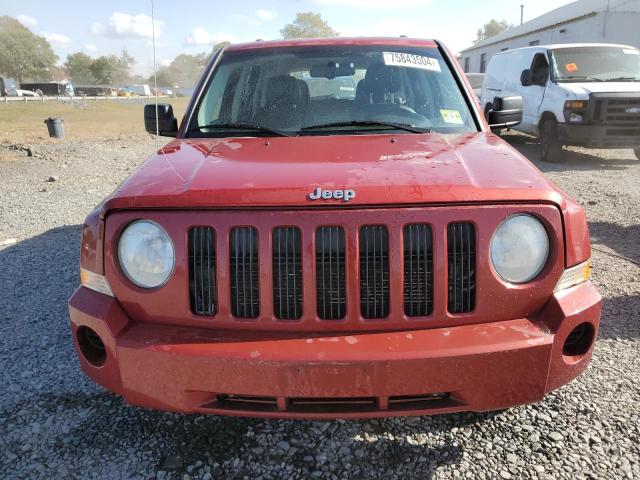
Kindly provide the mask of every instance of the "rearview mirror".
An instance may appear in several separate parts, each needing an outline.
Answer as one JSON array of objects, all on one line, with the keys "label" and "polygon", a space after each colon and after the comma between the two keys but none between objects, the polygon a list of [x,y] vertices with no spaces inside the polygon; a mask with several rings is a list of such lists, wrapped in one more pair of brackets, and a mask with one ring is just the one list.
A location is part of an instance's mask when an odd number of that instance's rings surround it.
[{"label": "rearview mirror", "polygon": [[529,69],[525,69],[521,74],[520,81],[522,86],[526,86],[524,87],[531,86],[533,83],[533,75],[531,70]]},{"label": "rearview mirror", "polygon": [[492,105],[492,109],[489,111],[488,120],[491,129],[509,128],[518,124],[522,121],[523,113],[523,98],[520,96],[511,96],[509,97],[495,97]]},{"label": "rearview mirror", "polygon": [[352,62],[344,63],[338,63],[331,61],[326,64],[312,66],[309,73],[311,78],[323,78],[332,79],[337,77],[352,76],[355,74],[355,67]]},{"label": "rearview mirror", "polygon": [[155,135],[157,134],[161,136],[174,137],[177,135],[178,127],[178,122],[174,115],[172,107],[170,104],[157,104],[157,117],[158,123],[156,128],[156,104],[150,104],[145,106],[144,111],[144,118],[145,128],[148,133]]}]

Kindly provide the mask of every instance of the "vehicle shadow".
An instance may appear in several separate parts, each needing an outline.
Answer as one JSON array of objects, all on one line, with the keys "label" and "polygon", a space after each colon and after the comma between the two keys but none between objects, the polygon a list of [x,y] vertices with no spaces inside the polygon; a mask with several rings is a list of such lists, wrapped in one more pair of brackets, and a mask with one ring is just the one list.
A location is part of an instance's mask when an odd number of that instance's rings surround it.
[{"label": "vehicle shadow", "polygon": [[589,227],[592,244],[596,245],[603,245],[611,249],[617,254],[632,260],[636,265],[640,266],[640,224],[636,224],[625,227],[621,225],[607,222],[589,222]]},{"label": "vehicle shadow", "polygon": [[630,158],[619,158],[603,159],[602,157],[588,153],[588,150],[563,149],[561,161],[557,163],[543,162],[540,157],[539,144],[537,138],[518,132],[510,131],[502,135],[502,139],[507,142],[536,165],[541,171],[546,172],[581,171],[588,170],[625,170],[629,167],[638,164],[638,160]]}]

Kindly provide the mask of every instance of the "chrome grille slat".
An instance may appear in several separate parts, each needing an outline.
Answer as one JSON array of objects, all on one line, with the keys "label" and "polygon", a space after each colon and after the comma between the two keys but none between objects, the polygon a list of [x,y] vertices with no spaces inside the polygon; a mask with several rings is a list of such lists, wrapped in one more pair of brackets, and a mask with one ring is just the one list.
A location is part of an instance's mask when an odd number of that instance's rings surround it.
[{"label": "chrome grille slat", "polygon": [[404,244],[404,310],[406,315],[411,317],[418,316],[426,316],[431,314],[433,309],[433,245],[431,226],[420,224],[405,225],[403,230]]},{"label": "chrome grille slat", "polygon": [[300,318],[302,314],[302,269],[301,246],[301,234],[299,229],[295,227],[278,227],[273,230],[272,241],[274,315],[280,319],[294,320]]},{"label": "chrome grille slat", "polygon": [[259,314],[259,274],[258,257],[258,233],[255,227],[236,227],[231,229],[229,245],[230,249],[231,309],[233,316],[240,318],[257,318]]},{"label": "chrome grille slat", "polygon": [[453,223],[448,225],[448,309],[450,313],[462,313],[471,312],[475,307],[475,292],[476,288],[475,267],[475,229],[472,223]]},{"label": "chrome grille slat", "polygon": [[215,231],[210,227],[199,227],[191,227],[188,234],[189,258],[190,269],[189,273],[190,301],[191,311],[197,315],[214,316],[217,312],[216,266],[216,240]]},{"label": "chrome grille slat", "polygon": [[367,225],[361,227],[359,231],[360,259],[360,299],[361,313],[364,318],[384,318],[388,316],[390,307],[389,296],[389,238],[387,228],[382,225]]},{"label": "chrome grille slat", "polygon": [[345,233],[341,227],[333,226],[320,227],[316,232],[316,283],[317,315],[324,320],[331,320],[342,319],[346,313],[345,268]]}]

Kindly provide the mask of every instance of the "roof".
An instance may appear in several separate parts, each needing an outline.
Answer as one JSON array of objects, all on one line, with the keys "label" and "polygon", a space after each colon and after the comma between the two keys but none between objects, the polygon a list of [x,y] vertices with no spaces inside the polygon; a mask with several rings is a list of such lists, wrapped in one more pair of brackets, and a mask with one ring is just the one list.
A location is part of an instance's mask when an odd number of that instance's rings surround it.
[{"label": "roof", "polygon": [[376,45],[393,46],[416,47],[427,47],[436,48],[437,44],[434,40],[409,38],[403,37],[335,37],[331,38],[295,39],[286,40],[258,41],[249,43],[228,45],[225,50],[230,51],[245,50],[265,48],[289,47],[302,46],[337,46],[354,45],[359,46]]},{"label": "roof", "polygon": [[614,9],[622,4],[627,3],[629,0],[578,0],[549,12],[494,36],[481,41],[466,49],[462,50],[462,53],[470,51],[513,38],[549,28],[561,24],[589,16],[608,9]]},{"label": "roof", "polygon": [[554,50],[570,48],[591,47],[599,47],[626,48],[635,50],[639,49],[637,47],[621,44],[599,43],[569,43],[565,44],[551,44],[531,46],[522,47],[496,53],[495,55],[501,55],[524,50]]}]

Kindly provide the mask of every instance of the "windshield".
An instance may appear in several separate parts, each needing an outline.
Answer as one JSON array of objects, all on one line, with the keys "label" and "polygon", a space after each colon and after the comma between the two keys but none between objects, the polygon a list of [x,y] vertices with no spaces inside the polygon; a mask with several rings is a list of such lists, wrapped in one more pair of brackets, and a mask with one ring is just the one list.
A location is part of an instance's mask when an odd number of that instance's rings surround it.
[{"label": "windshield", "polygon": [[378,133],[382,130],[397,130],[403,133],[434,131],[445,133],[463,133],[477,130],[473,117],[449,67],[436,48],[405,48],[393,46],[305,46],[306,47],[270,48],[224,52],[201,99],[191,120],[188,136],[269,136],[278,133],[282,135],[309,135]]},{"label": "windshield", "polygon": [[610,81],[633,81],[640,80],[640,50],[633,48],[611,47],[581,47],[554,49],[551,54],[554,77],[557,82],[587,82]]}]

